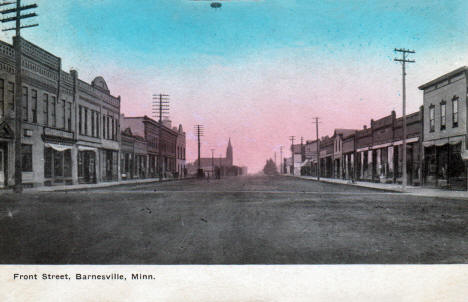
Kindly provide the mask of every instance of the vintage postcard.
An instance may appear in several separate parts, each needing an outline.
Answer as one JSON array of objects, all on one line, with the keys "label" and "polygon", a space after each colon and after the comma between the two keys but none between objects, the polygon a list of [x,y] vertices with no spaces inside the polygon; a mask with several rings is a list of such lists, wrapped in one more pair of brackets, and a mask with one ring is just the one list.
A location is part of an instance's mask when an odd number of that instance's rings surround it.
[{"label": "vintage postcard", "polygon": [[0,0],[1,33],[0,38],[0,277],[1,301],[465,301],[468,291],[468,128],[468,5],[467,1],[307,0]]}]

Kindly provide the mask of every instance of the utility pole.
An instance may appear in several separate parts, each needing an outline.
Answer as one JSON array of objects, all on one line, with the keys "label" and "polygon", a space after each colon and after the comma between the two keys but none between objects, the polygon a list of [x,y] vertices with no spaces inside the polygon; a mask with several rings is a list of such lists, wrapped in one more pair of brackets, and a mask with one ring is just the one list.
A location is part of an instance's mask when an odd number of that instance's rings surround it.
[{"label": "utility pole", "polygon": [[317,165],[317,180],[320,181],[320,149],[319,132],[319,126],[318,128],[319,121],[319,117],[315,117],[316,131],[316,141]]},{"label": "utility pole", "polygon": [[303,151],[304,151],[303,148],[303,141],[304,139],[301,135],[301,147],[300,145],[301,149],[300,148],[301,156],[301,160],[303,163],[304,159],[304,155],[305,155]]},{"label": "utility pole", "polygon": [[294,144],[295,136],[290,136],[289,138],[291,142],[291,151],[292,157],[291,155],[292,162],[292,166],[290,167],[292,167],[291,171],[292,173],[290,174],[294,175]]},{"label": "utility pole", "polygon": [[199,124],[197,124],[196,126],[195,124],[195,129],[198,140],[198,167],[197,176],[201,178],[202,176],[203,178],[203,172],[201,169],[201,159],[200,155],[201,147],[200,137],[204,135],[204,126]]},{"label": "utility pole", "polygon": [[[220,172],[219,170],[220,174],[220,180],[221,178],[221,173],[222,169],[221,171],[222,163],[222,159],[221,161],[222,156],[223,155],[219,154],[219,162]],[[224,173],[224,170],[223,171]]]},{"label": "utility pole", "polygon": [[37,8],[37,4],[33,4],[21,6],[21,0],[16,0],[16,2],[13,1],[0,3],[0,7],[16,3],[15,7],[0,11],[1,15],[9,14],[13,14],[15,15],[1,19],[1,23],[15,22],[15,27],[4,29],[1,31],[8,31],[15,30],[15,36],[13,40],[15,52],[15,103],[14,107],[15,115],[15,135],[14,139],[15,143],[15,171],[14,176],[15,180],[14,191],[16,193],[20,193],[23,191],[22,180],[22,164],[21,151],[22,147],[21,143],[22,133],[22,124],[23,120],[22,103],[23,88],[22,81],[22,57],[21,34],[21,29],[38,26],[39,24],[21,25],[21,19],[36,17],[36,13],[21,14],[22,11]]},{"label": "utility pole", "polygon": [[158,148],[157,165],[159,173],[159,181],[161,182],[163,178],[163,173],[165,169],[164,164],[162,160],[161,148],[162,142],[161,129],[163,125],[162,124],[163,117],[167,117],[169,112],[169,95],[163,94],[153,94],[153,98],[152,109],[153,117],[158,119],[158,140],[159,140],[158,144]]},{"label": "utility pole", "polygon": [[214,153],[215,149],[212,148],[211,150],[212,156],[212,174],[214,177]]},{"label": "utility pole", "polygon": [[414,50],[402,49],[396,49],[395,47],[394,51],[402,53],[402,59],[394,58],[394,61],[401,62],[402,66],[402,99],[403,105],[402,103],[403,127],[403,157],[402,162],[403,160],[402,171],[403,172],[402,179],[402,188],[404,192],[406,190],[407,180],[407,164],[406,160],[407,156],[406,143],[407,130],[406,119],[406,63],[414,63],[416,60],[407,60],[407,54],[414,54],[415,52]]},{"label": "utility pole", "polygon": [[283,146],[280,146],[280,174],[283,174]]}]

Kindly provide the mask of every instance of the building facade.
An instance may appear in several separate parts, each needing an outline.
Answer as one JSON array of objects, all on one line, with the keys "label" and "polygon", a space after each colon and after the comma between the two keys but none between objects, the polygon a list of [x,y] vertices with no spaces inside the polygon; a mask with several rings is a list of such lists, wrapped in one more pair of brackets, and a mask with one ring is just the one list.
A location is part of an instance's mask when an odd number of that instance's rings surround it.
[{"label": "building facade", "polygon": [[[133,134],[135,141],[135,164],[139,172],[136,172],[139,178],[154,177],[158,177],[160,172],[165,177],[173,177],[179,175],[179,169],[185,168],[185,134],[182,130],[182,126],[172,129],[170,120],[164,120],[161,124],[158,122],[146,116],[140,117],[126,117],[121,114],[121,121],[123,129],[131,129],[124,132]],[[179,159],[177,163],[178,157],[184,157]]]},{"label": "building facade", "polygon": [[[118,124],[109,119],[109,116],[118,116],[120,112],[120,98],[111,96],[103,77],[98,77],[90,84],[79,79],[76,71],[66,72],[61,69],[61,59],[22,38],[23,57],[22,62],[23,96],[21,104],[23,108],[22,147],[23,183],[25,187],[48,185],[58,185],[75,184],[81,182],[94,182],[118,179],[118,165],[116,161],[119,150]],[[13,129],[15,129],[14,112],[15,75],[13,46],[0,41],[0,164],[0,187],[13,186],[14,158]]]},{"label": "building facade", "polygon": [[467,77],[468,67],[463,66],[429,82],[419,87],[423,92],[424,128],[423,154],[424,158],[424,184],[428,186],[446,188],[467,190],[467,166],[468,154],[466,142],[467,136],[467,107],[466,98],[468,89],[467,84]]}]

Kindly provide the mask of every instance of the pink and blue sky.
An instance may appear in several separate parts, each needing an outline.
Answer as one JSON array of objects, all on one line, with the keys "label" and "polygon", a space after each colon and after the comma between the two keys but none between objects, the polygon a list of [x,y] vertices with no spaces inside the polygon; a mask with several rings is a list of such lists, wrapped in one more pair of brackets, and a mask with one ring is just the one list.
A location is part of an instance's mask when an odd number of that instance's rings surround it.
[{"label": "pink and blue sky", "polygon": [[[219,9],[211,9],[209,2],[181,0],[79,0],[75,1],[37,0],[40,27],[24,30],[24,37],[61,57],[64,70],[75,68],[83,80],[90,81],[99,74],[104,77],[112,93],[122,97],[122,112],[128,116],[151,115],[151,97],[154,92],[171,95],[171,118],[175,124],[182,123],[187,133],[187,156],[190,162],[196,158],[196,141],[193,131],[194,124],[204,124],[206,129],[202,144],[202,156],[211,156],[211,148],[216,149],[215,155],[224,154],[229,136],[233,142],[235,164],[248,166],[251,173],[260,170],[268,158],[279,152],[281,144],[288,151],[290,135],[312,139],[316,138],[312,117],[321,116],[320,136],[333,134],[333,128],[360,128],[372,118],[380,118],[394,110],[401,116],[401,66],[393,61],[395,48],[414,48],[416,63],[409,66],[407,79],[408,113],[416,111],[422,103],[422,95],[416,87],[432,79],[467,63],[468,55],[468,2],[460,0],[447,1],[425,0],[402,1],[398,0],[347,1],[303,0],[228,1]],[[2,39],[10,42],[11,36],[3,34]]]}]

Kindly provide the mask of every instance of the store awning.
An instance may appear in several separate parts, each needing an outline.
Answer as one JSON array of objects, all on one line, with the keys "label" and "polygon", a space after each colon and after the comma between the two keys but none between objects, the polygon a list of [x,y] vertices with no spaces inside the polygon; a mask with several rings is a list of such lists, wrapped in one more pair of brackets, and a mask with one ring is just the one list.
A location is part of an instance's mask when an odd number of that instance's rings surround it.
[{"label": "store awning", "polygon": [[[417,142],[419,139],[419,137],[412,137],[414,138],[410,138],[406,139],[406,143],[408,144],[409,143]],[[393,143],[393,145],[398,145],[403,144],[403,141],[401,140],[398,141]]]},{"label": "store awning", "polygon": [[425,147],[438,146],[442,146],[447,144],[454,145],[463,142],[464,138],[464,136],[459,136],[455,137],[452,137],[440,139],[432,140],[423,142],[423,146]]},{"label": "store awning", "polygon": [[45,147],[50,148],[51,148],[57,151],[62,152],[66,150],[71,150],[72,148],[72,146],[70,145],[62,145],[50,143],[45,143]]},{"label": "store awning", "polygon": [[78,150],[81,151],[92,151],[97,152],[97,149],[92,147],[84,146],[78,146]]}]

